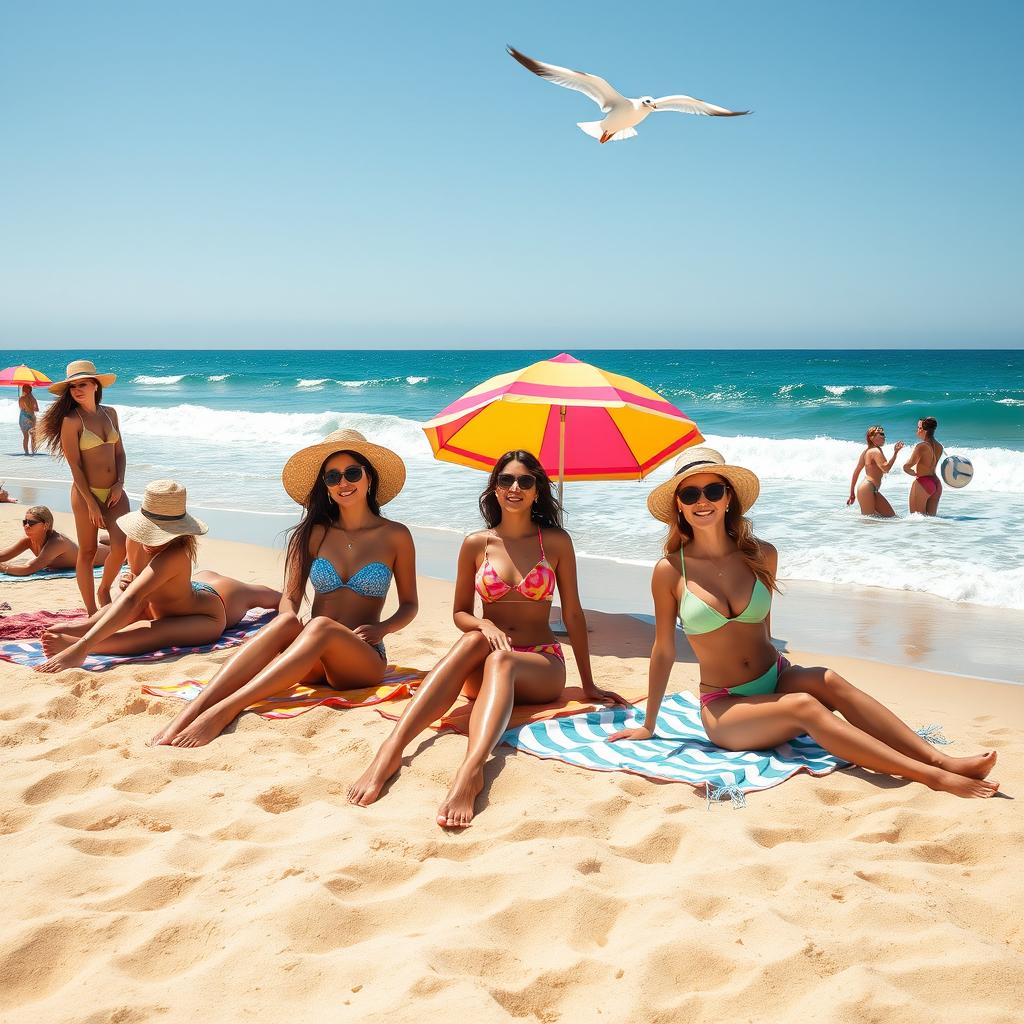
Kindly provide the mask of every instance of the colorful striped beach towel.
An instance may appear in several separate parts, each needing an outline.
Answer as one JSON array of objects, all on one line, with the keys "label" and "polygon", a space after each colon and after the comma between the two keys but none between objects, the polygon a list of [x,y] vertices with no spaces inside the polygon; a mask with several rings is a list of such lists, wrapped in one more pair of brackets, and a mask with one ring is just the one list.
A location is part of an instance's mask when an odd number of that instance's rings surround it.
[{"label": "colorful striped beach towel", "polygon": [[502,742],[539,757],[556,759],[590,770],[627,772],[665,781],[682,782],[704,790],[709,799],[728,796],[740,807],[745,793],[775,787],[801,770],[820,777],[848,764],[825,751],[805,735],[772,750],[734,752],[720,749],[709,741],[700,718],[699,704],[692,694],[685,692],[667,696],[660,711],[654,740],[608,742],[607,737],[618,730],[640,726],[644,717],[642,710],[617,708],[539,722],[503,733]]},{"label": "colorful striped beach towel", "polygon": [[[42,569],[28,576],[12,575],[0,572],[0,583],[36,581],[45,579],[68,578],[73,579],[76,575],[75,569]],[[102,564],[94,567],[93,575],[97,578],[102,576],[103,568]]]},{"label": "colorful striped beach towel", "polygon": [[[87,657],[82,667],[90,671],[103,671],[120,664],[155,661],[186,654],[212,652],[237,646],[256,633],[276,615],[276,610],[252,610],[236,626],[227,630],[214,643],[200,646],[171,647],[136,655],[91,655]],[[33,667],[47,660],[38,641],[23,641],[0,644],[0,659],[27,667]]]},{"label": "colorful striped beach towel", "polygon": [[[291,719],[319,706],[350,708],[373,706],[382,702],[409,697],[426,673],[417,669],[389,664],[381,686],[338,691],[328,686],[296,686],[288,693],[266,699],[247,708],[268,719]],[[159,697],[174,697],[187,701],[193,700],[202,692],[206,681],[189,681],[167,685],[143,685],[142,692]]]}]

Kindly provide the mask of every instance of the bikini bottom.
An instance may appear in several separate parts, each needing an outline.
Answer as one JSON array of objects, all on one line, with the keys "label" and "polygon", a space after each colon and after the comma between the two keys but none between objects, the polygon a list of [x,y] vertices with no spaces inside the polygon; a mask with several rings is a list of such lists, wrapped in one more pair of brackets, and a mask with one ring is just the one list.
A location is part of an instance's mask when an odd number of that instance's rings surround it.
[{"label": "bikini bottom", "polygon": [[935,495],[938,491],[939,483],[938,479],[935,475],[917,476],[917,481],[930,497]]},{"label": "bikini bottom", "polygon": [[94,487],[90,486],[90,490],[98,500],[101,506],[105,506],[112,489],[111,487]]},{"label": "bikini bottom", "polygon": [[700,704],[701,708],[714,701],[727,697],[736,697],[761,694],[776,693],[779,675],[791,666],[787,659],[780,655],[778,659],[764,674],[749,682],[728,688],[721,688],[700,695]]},{"label": "bikini bottom", "polygon": [[560,643],[556,642],[536,645],[512,646],[512,650],[519,653],[538,653],[552,656],[558,658],[564,665],[565,659]]}]

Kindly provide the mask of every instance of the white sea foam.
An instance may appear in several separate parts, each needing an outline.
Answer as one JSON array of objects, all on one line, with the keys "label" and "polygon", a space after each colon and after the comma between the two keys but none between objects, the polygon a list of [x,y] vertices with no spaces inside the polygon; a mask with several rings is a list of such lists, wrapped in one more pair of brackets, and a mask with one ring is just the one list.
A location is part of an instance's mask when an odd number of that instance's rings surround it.
[{"label": "white sea foam", "polygon": [[804,387],[804,383],[790,383],[792,384],[787,384],[780,387],[776,394],[780,397],[789,395],[789,394]]},{"label": "white sea foam", "polygon": [[1005,398],[996,401],[996,404],[1011,406],[1024,406],[1024,400],[1009,398]]},{"label": "white sea foam", "polygon": [[211,382],[219,382],[223,381],[227,379],[232,375],[229,374],[221,374],[217,375],[211,375],[207,377],[207,380]]},{"label": "white sea foam", "polygon": [[361,388],[372,383],[377,383],[376,381],[366,380],[340,380],[336,382],[343,387],[352,388]]},{"label": "white sea foam", "polygon": [[406,376],[406,382],[410,385],[414,385],[422,383],[427,382],[429,378],[424,376]]},{"label": "white sea foam", "polygon": [[298,379],[296,386],[298,388],[318,388],[329,382],[331,378],[321,378],[319,379]]},{"label": "white sea foam", "polygon": [[139,375],[134,378],[132,383],[143,385],[171,385],[180,383],[188,374],[181,374],[179,375],[155,376]]},{"label": "white sea foam", "polygon": [[887,385],[868,385],[864,386],[864,391],[871,394],[879,394],[886,393],[892,390],[894,386],[885,384]]},{"label": "white sea foam", "polygon": [[825,385],[823,390],[836,397],[842,397],[847,392],[853,389],[854,385]]}]

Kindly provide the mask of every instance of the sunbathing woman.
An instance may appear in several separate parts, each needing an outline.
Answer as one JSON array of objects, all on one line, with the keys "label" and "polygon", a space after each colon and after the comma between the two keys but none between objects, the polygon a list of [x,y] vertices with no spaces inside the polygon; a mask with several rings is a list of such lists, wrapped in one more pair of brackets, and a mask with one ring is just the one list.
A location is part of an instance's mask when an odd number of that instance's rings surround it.
[{"label": "sunbathing woman", "polygon": [[[418,610],[413,539],[407,527],[382,517],[379,509],[398,494],[405,483],[405,465],[394,451],[370,443],[357,431],[341,429],[290,457],[281,476],[287,493],[306,510],[288,543],[285,586],[277,617],[225,663],[202,693],[151,740],[152,745],[201,746],[216,738],[247,706],[301,684],[324,684],[340,689],[379,685],[387,665],[383,638],[410,623]],[[308,579],[315,590],[310,621],[304,625],[297,617]],[[380,615],[393,577],[400,602],[394,614],[381,622]]]},{"label": "sunbathing woman", "polygon": [[985,780],[995,764],[995,752],[969,757],[951,757],[940,753],[881,704],[830,669],[792,666],[770,643],[770,606],[776,585],[777,553],[773,546],[757,540],[745,515],[758,496],[759,482],[751,471],[729,464],[712,448],[693,448],[678,458],[674,477],[654,490],[647,503],[654,517],[671,524],[665,555],[655,568],[652,583],[656,615],[656,636],[650,662],[649,693],[644,726],[615,733],[609,740],[652,738],[675,654],[675,624],[677,614],[699,661],[701,715],[709,740],[727,750],[770,749],[806,733],[831,754],[872,771],[899,776],[963,797],[991,797],[999,784]]},{"label": "sunbathing woman", "polygon": [[[412,739],[453,706],[461,691],[475,700],[470,720],[467,753],[437,814],[438,825],[461,828],[471,824],[476,799],[484,784],[483,766],[506,728],[515,704],[547,704],[559,699],[566,681],[564,656],[550,629],[549,614],[557,581],[562,611],[587,699],[625,703],[619,695],[596,688],[591,673],[586,623],[577,592],[575,557],[571,539],[560,527],[561,511],[543,467],[531,453],[511,450],[497,461],[478,504],[488,529],[465,538],[459,557],[454,599],[454,623],[465,634],[422,682],[406,711],[365,772],[348,790],[349,801],[364,807],[376,800],[387,781],[398,771],[404,749]],[[481,597],[483,617],[474,616],[474,596]]]},{"label": "sunbathing woman", "polygon": [[[186,512],[186,489],[173,480],[159,480],[147,485],[141,510],[124,516],[118,522],[131,543],[135,576],[118,599],[82,622],[43,633],[42,646],[49,659],[36,670],[51,673],[81,666],[89,654],[128,655],[144,653],[172,646],[196,646],[214,642],[223,632],[227,623],[227,602],[209,583],[193,582],[191,576],[197,552],[196,537],[207,532],[206,525]],[[272,604],[276,593],[268,588],[248,588],[236,581],[235,604],[241,592],[250,591],[256,605]]]},{"label": "sunbathing woman", "polygon": [[911,487],[909,498],[909,511],[935,517],[942,492],[942,486],[937,470],[943,450],[942,445],[933,437],[937,426],[937,420],[931,416],[918,420],[917,434],[919,441],[908,460],[904,465],[904,472],[916,478]]},{"label": "sunbathing woman", "polygon": [[[57,570],[75,569],[79,551],[76,543],[53,529],[53,515],[46,506],[33,506],[26,509],[22,522],[24,536],[8,548],[0,552],[0,572],[13,576],[29,576],[44,569]],[[105,533],[97,547],[94,564],[102,564],[109,552]],[[11,564],[8,560],[29,550],[33,557],[27,562],[20,564]]]},{"label": "sunbathing woman", "polygon": [[[867,448],[861,454],[851,480],[851,487],[847,505],[851,505],[855,499],[859,502],[861,515],[885,518],[895,518],[896,514],[891,505],[880,493],[882,477],[892,469],[897,455],[904,446],[902,441],[895,442],[892,457],[886,462],[882,446],[885,442],[885,430],[880,426],[871,426],[866,433]],[[863,469],[866,478],[857,489],[857,479]]]},{"label": "sunbathing woman", "polygon": [[[99,373],[90,360],[78,360],[68,364],[66,378],[50,385],[48,390],[59,397],[43,415],[37,433],[52,454],[67,461],[73,477],[71,504],[75,519],[79,550],[76,572],[78,585],[88,614],[93,615],[98,606],[110,604],[112,585],[124,561],[126,550],[125,538],[116,520],[129,511],[129,502],[123,491],[126,458],[118,427],[118,419],[114,408],[100,406],[103,389],[113,383],[117,375]],[[98,589],[94,591],[93,568],[98,548],[98,531],[105,527],[109,533],[110,547]]]}]

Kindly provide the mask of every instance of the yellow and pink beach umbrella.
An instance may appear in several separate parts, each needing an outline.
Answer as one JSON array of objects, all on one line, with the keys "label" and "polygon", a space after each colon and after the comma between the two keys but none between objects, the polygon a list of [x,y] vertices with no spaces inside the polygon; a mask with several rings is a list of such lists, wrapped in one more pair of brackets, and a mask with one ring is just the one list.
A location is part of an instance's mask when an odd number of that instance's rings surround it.
[{"label": "yellow and pink beach umbrella", "polygon": [[19,365],[8,367],[0,371],[0,386],[10,386],[19,388],[27,384],[32,387],[45,386],[51,384],[51,378],[37,370],[31,368],[24,364]]},{"label": "yellow and pink beach umbrella", "polygon": [[490,472],[500,455],[515,448],[535,452],[550,477],[563,481],[641,479],[682,450],[704,440],[695,424],[679,409],[646,386],[630,378],[610,372],[563,353],[516,371],[498,375],[478,385],[422,426],[438,459]]}]

